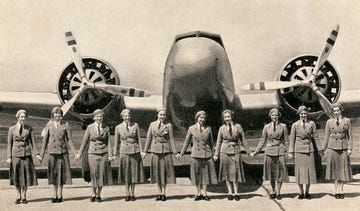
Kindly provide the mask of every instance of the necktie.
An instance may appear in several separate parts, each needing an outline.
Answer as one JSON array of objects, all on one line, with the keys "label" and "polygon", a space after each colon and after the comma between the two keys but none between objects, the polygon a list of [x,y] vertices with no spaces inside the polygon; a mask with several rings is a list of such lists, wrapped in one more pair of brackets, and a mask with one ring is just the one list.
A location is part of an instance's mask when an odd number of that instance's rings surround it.
[{"label": "necktie", "polygon": [[202,126],[200,124],[200,133],[202,133]]},{"label": "necktie", "polygon": [[129,130],[129,125],[130,124],[126,123],[126,128],[128,132]]},{"label": "necktie", "polygon": [[276,129],[276,124],[277,123],[273,122],[273,129],[274,133]]},{"label": "necktie", "polygon": [[303,120],[302,123],[303,129],[307,128],[305,126],[305,120]]},{"label": "necktie", "polygon": [[161,122],[159,122],[158,126],[158,130],[160,130],[161,126]]},{"label": "necktie", "polygon": [[232,135],[232,127],[230,123],[229,125],[229,133],[231,137]]},{"label": "necktie", "polygon": [[97,130],[98,128],[98,135],[100,135],[100,126],[99,124]]},{"label": "necktie", "polygon": [[339,119],[338,116],[336,122],[337,126],[339,126]]},{"label": "necktie", "polygon": [[21,125],[20,124],[19,135],[22,135],[23,130],[23,126]]}]

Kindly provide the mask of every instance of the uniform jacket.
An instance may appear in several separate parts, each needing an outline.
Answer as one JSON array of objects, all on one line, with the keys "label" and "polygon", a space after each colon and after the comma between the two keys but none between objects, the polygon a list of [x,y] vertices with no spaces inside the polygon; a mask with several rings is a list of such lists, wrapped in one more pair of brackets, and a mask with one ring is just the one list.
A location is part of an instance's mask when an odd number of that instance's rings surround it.
[{"label": "uniform jacket", "polygon": [[292,152],[299,153],[307,153],[314,152],[314,134],[316,130],[316,126],[314,122],[312,121],[306,121],[305,124],[305,128],[301,120],[298,120],[298,121],[292,124],[290,136],[289,151],[289,153],[294,153]]},{"label": "uniform jacket", "polygon": [[286,125],[282,123],[277,123],[275,127],[275,132],[274,129],[274,123],[272,122],[270,123],[265,125],[263,130],[261,139],[255,152],[259,153],[262,148],[265,144],[266,142],[265,154],[271,156],[277,156],[284,155],[286,150],[285,143],[288,138],[288,131]]},{"label": "uniform jacket", "polygon": [[346,118],[339,118],[339,124],[338,126],[335,118],[332,118],[327,121],[325,129],[325,139],[323,144],[322,149],[325,150],[328,148],[336,150],[350,149],[351,150],[353,146],[352,136],[351,129],[351,124],[350,119]]},{"label": "uniform jacket", "polygon": [[116,126],[115,131],[115,147],[114,145],[115,154],[117,154],[119,145],[120,147],[120,154],[133,154],[138,153],[142,151],[142,147],[140,141],[140,136],[139,127],[137,123],[130,123],[127,129],[126,124],[124,122]]},{"label": "uniform jacket", "polygon": [[[75,149],[72,141],[72,137],[68,122],[62,120],[58,123],[56,123],[52,120],[47,123],[47,124],[44,129],[43,140],[42,146],[40,154],[41,157],[44,157],[45,151],[47,147],[47,149],[49,154],[62,154],[68,152],[68,143],[70,147],[70,148],[75,155]],[[56,124],[57,126],[54,125]]]},{"label": "uniform jacket", "polygon": [[110,132],[108,127],[103,124],[102,125],[100,130],[100,134],[99,135],[97,124],[94,122],[87,127],[79,152],[82,154],[87,144],[89,144],[89,148],[88,153],[91,154],[98,154],[109,153],[109,156],[112,156],[112,152],[110,138]]},{"label": "uniform jacket", "polygon": [[147,152],[150,146],[150,151],[153,153],[168,153],[172,152],[172,153],[176,154],[177,152],[174,141],[172,125],[170,123],[166,124],[161,124],[159,128],[160,121],[156,120],[158,121],[151,122],[147,133],[147,137],[146,142],[144,148],[144,152]]},{"label": "uniform jacket", "polygon": [[8,134],[7,157],[7,158],[16,157],[20,157],[31,156],[31,150],[33,150],[35,154],[39,154],[36,146],[32,128],[31,127],[27,125],[23,125],[22,133],[20,135],[20,124],[17,124],[9,128]]},{"label": "uniform jacket", "polygon": [[205,127],[200,131],[200,124],[196,124],[189,127],[185,140],[181,153],[183,156],[191,141],[192,143],[191,157],[198,158],[208,158],[213,156],[213,140],[211,127]]},{"label": "uniform jacket", "polygon": [[217,141],[216,146],[215,155],[219,156],[219,153],[234,154],[241,153],[240,144],[245,148],[245,150],[248,152],[246,145],[245,135],[243,130],[240,124],[233,124],[232,122],[231,127],[231,135],[230,132],[229,126],[225,125],[225,124],[220,127],[218,133]]}]

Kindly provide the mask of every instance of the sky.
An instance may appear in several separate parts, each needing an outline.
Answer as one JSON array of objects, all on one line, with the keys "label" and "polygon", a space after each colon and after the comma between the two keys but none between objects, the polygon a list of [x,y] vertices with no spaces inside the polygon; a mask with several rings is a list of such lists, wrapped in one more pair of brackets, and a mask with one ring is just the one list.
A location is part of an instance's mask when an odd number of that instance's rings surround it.
[{"label": "sky", "polygon": [[343,89],[359,89],[357,79],[360,75],[359,47],[360,29],[360,2],[345,0],[314,1],[308,0],[303,1],[277,0],[262,1],[258,0],[230,0],[226,1],[206,0],[191,1],[152,0],[124,1],[108,0],[99,1],[79,0],[49,1],[1,0],[0,5],[0,85],[0,91],[24,91],[51,92],[55,90],[60,73],[70,63],[71,59],[65,42],[64,31],[71,30],[77,40],[79,49],[83,56],[94,56],[108,61],[118,72],[121,84],[145,89],[155,94],[161,94],[164,65],[174,38],[177,34],[197,30],[207,31],[221,35],[230,61],[234,77],[235,90],[242,94],[241,85],[256,81],[273,80],[284,65],[292,58],[305,53],[319,54],[331,30],[336,24],[340,25],[339,35],[329,59],[341,76]]}]

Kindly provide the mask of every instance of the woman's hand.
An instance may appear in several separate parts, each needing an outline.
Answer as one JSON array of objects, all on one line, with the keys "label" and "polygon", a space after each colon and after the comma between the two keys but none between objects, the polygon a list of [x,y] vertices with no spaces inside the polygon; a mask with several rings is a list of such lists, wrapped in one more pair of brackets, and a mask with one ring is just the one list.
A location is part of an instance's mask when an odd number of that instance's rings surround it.
[{"label": "woman's hand", "polygon": [[76,153],[78,154],[75,154],[75,159],[78,160],[81,158],[81,154],[80,153]]},{"label": "woman's hand", "polygon": [[148,154],[145,152],[141,152],[141,156],[143,160],[146,156]]},{"label": "woman's hand", "polygon": [[217,161],[218,157],[219,156],[215,155],[213,157],[214,161]]},{"label": "woman's hand", "polygon": [[348,156],[350,156],[352,154],[352,150],[350,149],[348,149],[347,152],[348,152]]},{"label": "woman's hand", "polygon": [[288,158],[291,159],[294,157],[294,153],[288,153]]},{"label": "woman's hand", "polygon": [[9,157],[6,161],[7,163],[11,163],[12,159],[10,158]]},{"label": "woman's hand", "polygon": [[249,155],[251,157],[253,157],[257,154],[255,152],[251,152]]},{"label": "woman's hand", "polygon": [[43,159],[40,155],[36,155],[36,157],[41,163]]},{"label": "woman's hand", "polygon": [[175,155],[175,158],[178,160],[180,160],[182,157],[183,156],[179,153]]}]

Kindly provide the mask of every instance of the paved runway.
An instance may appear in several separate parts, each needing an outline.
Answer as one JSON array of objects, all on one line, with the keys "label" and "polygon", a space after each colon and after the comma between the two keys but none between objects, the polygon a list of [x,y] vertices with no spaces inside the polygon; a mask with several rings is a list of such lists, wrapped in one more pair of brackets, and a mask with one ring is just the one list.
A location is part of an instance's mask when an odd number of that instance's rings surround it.
[{"label": "paved runway", "polygon": [[191,186],[190,182],[188,178],[177,178],[177,185],[169,185],[167,192],[168,201],[164,202],[158,202],[154,200],[157,189],[156,185],[150,184],[145,184],[136,186],[135,193],[138,199],[134,202],[124,202],[124,186],[108,186],[103,189],[103,202],[99,203],[89,201],[90,185],[81,179],[73,179],[73,185],[64,187],[64,203],[52,204],[50,200],[52,192],[52,187],[47,184],[47,179],[40,179],[38,186],[30,187],[28,191],[28,204],[15,205],[14,203],[16,196],[15,188],[9,185],[9,180],[0,180],[0,210],[89,210],[152,210],[215,210],[312,210],[360,210],[360,173],[354,176],[354,181],[345,185],[346,198],[342,200],[336,200],[332,195],[333,187],[333,183],[322,183],[311,186],[311,192],[314,198],[310,200],[297,200],[298,187],[294,182],[294,177],[290,177],[290,182],[283,185],[282,192],[283,197],[282,200],[270,200],[268,196],[269,190],[269,184],[266,182],[261,186],[251,182],[248,184],[240,186],[241,192],[241,197],[240,201],[227,201],[225,190],[225,185],[212,188],[208,194],[213,199],[209,202],[203,201],[194,202],[194,198],[195,187]]}]

